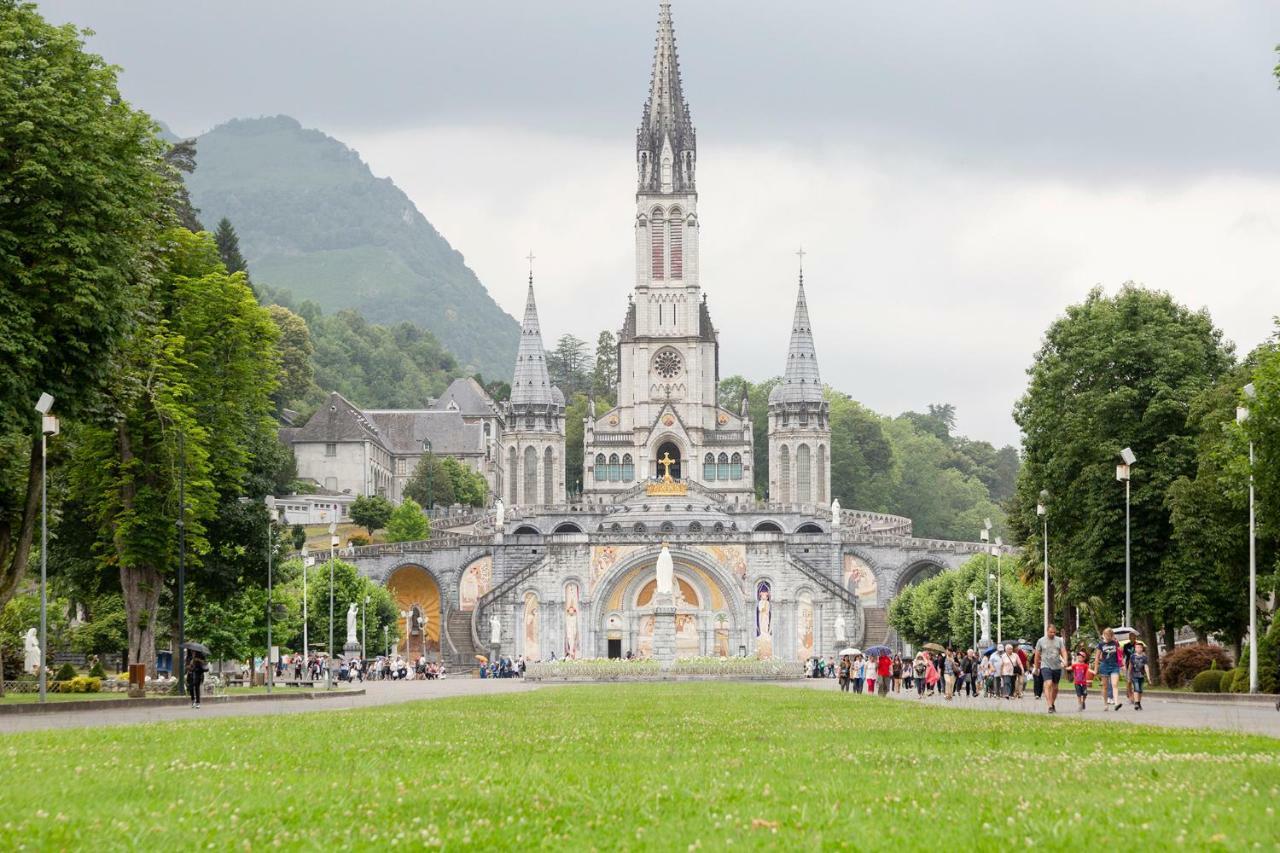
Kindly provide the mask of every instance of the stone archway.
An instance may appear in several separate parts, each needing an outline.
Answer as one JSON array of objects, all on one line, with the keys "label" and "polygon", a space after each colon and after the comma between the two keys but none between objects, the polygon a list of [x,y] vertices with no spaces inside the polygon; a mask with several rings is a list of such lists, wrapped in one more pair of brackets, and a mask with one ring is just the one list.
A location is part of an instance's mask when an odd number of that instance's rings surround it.
[{"label": "stone archway", "polygon": [[659,445],[653,458],[654,464],[653,477],[661,479],[666,471],[666,466],[659,461],[668,457],[675,462],[669,467],[672,480],[682,480],[682,456],[679,444],[673,440],[667,439]]},{"label": "stone archway", "polygon": [[[400,637],[396,644],[396,652],[411,660],[421,655],[439,660],[442,622],[443,617],[440,584],[431,572],[418,564],[405,564],[392,569],[385,583],[396,605]],[[406,618],[405,613],[413,614]]]},{"label": "stone archway", "polygon": [[905,588],[938,575],[945,571],[946,567],[940,563],[929,559],[917,560],[900,571],[895,586],[895,595],[900,594]]}]

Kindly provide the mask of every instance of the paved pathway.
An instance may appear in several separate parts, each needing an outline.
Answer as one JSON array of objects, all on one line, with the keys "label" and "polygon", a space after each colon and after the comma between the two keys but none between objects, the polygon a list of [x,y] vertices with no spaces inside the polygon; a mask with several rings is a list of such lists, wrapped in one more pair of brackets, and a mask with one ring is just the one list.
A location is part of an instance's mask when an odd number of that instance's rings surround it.
[{"label": "paved pathway", "polygon": [[0,733],[46,729],[117,725],[224,717],[327,712],[457,696],[520,692],[537,689],[538,685],[518,679],[447,678],[442,680],[426,680],[365,683],[365,695],[337,696],[312,700],[297,699],[276,701],[260,700],[250,702],[206,703],[198,711],[185,705],[168,705],[152,708],[142,707],[0,716]]},{"label": "paved pathway", "polygon": [[[1109,723],[1137,723],[1188,729],[1213,729],[1280,737],[1280,714],[1272,703],[1238,703],[1183,700],[1157,693],[1145,694],[1142,711],[1135,711],[1132,705],[1126,703],[1121,711],[1105,711],[1100,692],[1095,689],[1090,691],[1086,712],[1078,713],[1073,689],[1062,691],[1057,702],[1059,719],[1084,719]],[[1043,701],[1037,701],[1028,689],[1022,699],[1010,700],[956,697],[950,703],[939,697],[918,699],[916,692],[889,694],[896,701],[922,702],[931,706],[1016,713],[1047,715]],[[793,686],[821,690],[839,690],[835,679],[805,679],[787,683]]]}]

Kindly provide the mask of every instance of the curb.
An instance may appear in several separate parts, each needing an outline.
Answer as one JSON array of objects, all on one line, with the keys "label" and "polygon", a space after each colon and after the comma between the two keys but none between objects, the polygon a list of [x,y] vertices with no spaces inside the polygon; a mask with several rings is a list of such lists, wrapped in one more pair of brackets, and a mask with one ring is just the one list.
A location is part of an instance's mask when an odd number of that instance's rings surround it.
[{"label": "curb", "polygon": [[[188,705],[190,700],[184,697],[166,697],[162,698],[129,698],[118,700],[93,700],[58,702],[41,704],[37,702],[0,706],[0,717],[11,715],[76,712],[85,711],[105,711],[124,708],[181,706]],[[286,693],[210,696],[203,701],[214,705],[246,702],[316,700],[346,696],[358,696],[366,694],[364,688],[350,690],[316,691]]]},{"label": "curb", "polygon": [[1171,695],[1161,693],[1149,692],[1143,695],[1145,701],[1157,700],[1174,703],[1217,704],[1225,706],[1240,705],[1267,705],[1274,706],[1280,697],[1275,694],[1200,694],[1191,693]]}]

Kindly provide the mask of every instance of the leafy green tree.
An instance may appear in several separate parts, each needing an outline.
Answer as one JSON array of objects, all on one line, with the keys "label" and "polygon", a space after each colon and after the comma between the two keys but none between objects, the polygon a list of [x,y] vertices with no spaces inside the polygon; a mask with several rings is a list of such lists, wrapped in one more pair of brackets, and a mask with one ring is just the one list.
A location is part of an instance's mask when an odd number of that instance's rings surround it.
[{"label": "leafy green tree", "polygon": [[1206,312],[1192,312],[1166,294],[1128,284],[1112,297],[1097,289],[1050,326],[1029,373],[1029,386],[1014,411],[1024,436],[1023,460],[1010,520],[1017,539],[1033,552],[1041,551],[1041,524],[1035,510],[1041,490],[1047,490],[1053,594],[1074,603],[1096,596],[1107,601],[1124,601],[1125,490],[1113,477],[1121,448],[1132,447],[1139,460],[1132,470],[1132,552],[1133,618],[1149,637],[1160,627],[1166,630],[1166,647],[1172,647],[1172,632],[1188,608],[1181,592],[1197,582],[1198,569],[1177,558],[1169,496],[1175,481],[1196,475],[1196,428],[1186,417],[1197,397],[1217,382],[1232,364],[1231,351]]},{"label": "leafy green tree", "polygon": [[446,457],[442,460],[441,469],[451,487],[454,497],[454,502],[468,506],[481,507],[487,503],[488,491],[487,482],[482,474],[473,470],[454,457]]},{"label": "leafy green tree", "polygon": [[[356,566],[341,560],[332,562],[333,592],[333,616],[335,653],[340,654],[346,638],[346,612],[353,602],[364,611],[366,596],[369,602],[365,618],[370,650],[381,647],[383,626],[387,627],[390,640],[399,639],[398,626],[403,624],[389,589],[360,574]],[[308,572],[308,634],[313,647],[326,645],[329,637],[330,565],[327,561],[318,561]],[[284,602],[292,620],[279,632],[278,643],[287,648],[300,650],[302,645],[302,624],[301,620],[302,582],[300,561],[291,560],[284,567],[289,579],[277,592],[277,602]],[[265,650],[265,640],[263,636],[260,647]]]},{"label": "leafy green tree", "polygon": [[752,421],[753,443],[753,472],[756,495],[762,498],[767,494],[768,482],[768,397],[774,386],[781,381],[776,377],[757,383],[751,383],[740,376],[731,376],[721,381],[718,391],[719,405],[735,413],[740,412],[744,391],[748,401],[748,414]]},{"label": "leafy green tree", "polygon": [[829,389],[827,393],[830,409],[831,445],[831,491],[844,507],[872,511],[889,512],[892,504],[894,481],[894,452],[880,417],[845,395]]},{"label": "leafy green tree", "polygon": [[291,532],[291,540],[294,551],[300,551],[305,545],[307,538],[305,527],[301,524],[293,524]]},{"label": "leafy green tree", "polygon": [[153,671],[160,596],[176,561],[177,534],[174,522],[179,476],[185,480],[186,532],[189,563],[196,568],[212,553],[208,525],[219,516],[219,504],[242,495],[256,464],[252,452],[257,438],[273,429],[271,396],[279,368],[275,345],[276,330],[265,310],[259,308],[241,274],[228,274],[223,268],[211,235],[174,229],[167,234],[166,266],[149,287],[152,318],[131,337],[119,365],[120,373],[108,401],[115,418],[110,426],[87,425],[78,431],[72,488],[82,497],[99,532],[99,554],[104,563],[118,566],[127,620],[130,661],[144,663]]},{"label": "leafy green tree", "polygon": [[268,307],[269,314],[279,333],[278,349],[280,354],[281,371],[277,390],[274,395],[278,408],[283,408],[296,401],[302,401],[321,392],[315,387],[313,359],[315,351],[308,326],[305,320],[285,307],[273,304]]},{"label": "leafy green tree", "polygon": [[[12,680],[21,672],[24,664],[25,650],[24,638],[28,629],[39,626],[39,592],[33,591],[12,596],[0,609],[0,668],[3,672],[3,678]],[[46,659],[58,647],[56,638],[65,634],[67,625],[67,601],[60,599],[47,600],[47,632],[49,640],[49,648],[45,649]]]},{"label": "leafy green tree", "polygon": [[1256,512],[1259,537],[1269,544],[1271,556],[1267,561],[1265,550],[1259,560],[1260,575],[1270,569],[1272,574],[1270,580],[1260,579],[1260,584],[1276,592],[1280,581],[1280,520],[1280,318],[1277,318],[1277,331],[1270,341],[1255,352],[1256,365],[1251,376],[1256,395],[1253,399],[1239,398],[1241,403],[1248,406],[1250,414],[1244,426],[1247,437],[1253,441],[1255,452],[1254,474],[1256,485]]},{"label": "leafy green tree", "polygon": [[247,278],[247,264],[240,251],[238,237],[234,228],[228,218],[222,217],[219,221],[214,232],[214,238],[217,245],[219,255],[227,271],[231,273],[240,272],[245,272]]},{"label": "leafy green tree", "polygon": [[169,205],[182,227],[193,232],[205,230],[198,219],[198,210],[194,208],[182,176],[191,174],[196,169],[196,160],[197,140],[193,138],[175,141],[169,144],[163,155],[163,161],[168,169],[173,189]]},{"label": "leafy green tree", "polygon": [[401,542],[427,540],[430,535],[430,523],[419,504],[412,497],[405,497],[400,506],[395,508],[386,527],[387,542]]},{"label": "leafy green tree", "polygon": [[0,606],[15,593],[27,567],[39,508],[40,474],[38,420],[32,407],[42,391],[55,395],[55,412],[67,421],[99,412],[103,390],[115,379],[117,351],[138,318],[151,265],[152,251],[173,190],[162,156],[165,148],[150,117],[129,107],[117,89],[116,69],[83,49],[82,33],[70,25],[55,27],[44,21],[32,3],[0,3],[0,200],[0,318]]},{"label": "leafy green tree", "polygon": [[598,400],[605,397],[616,399],[618,378],[617,343],[614,335],[609,329],[599,333],[595,351],[595,365],[591,385],[591,392]]},{"label": "leafy green tree", "polygon": [[580,494],[583,488],[585,424],[584,420],[589,414],[589,401],[586,395],[580,393],[568,398],[565,414],[566,433],[565,454],[565,477],[566,489],[569,495]]},{"label": "leafy green tree", "polygon": [[[954,571],[947,571],[908,587],[890,604],[889,623],[903,640],[917,647],[927,642],[937,642],[953,648],[969,648],[973,644],[975,600],[979,610],[989,594],[992,638],[996,637],[998,618],[1001,635],[1006,642],[1018,639],[1036,640],[1041,634],[1043,584],[1038,578],[1029,583],[1024,582],[1016,561],[1008,558],[998,560],[988,555],[975,555]],[[996,582],[988,583],[988,576],[997,574],[997,562],[1000,581],[998,598]]]},{"label": "leafy green tree", "polygon": [[591,376],[587,370],[592,358],[586,342],[570,334],[565,334],[558,339],[555,347],[547,356],[547,366],[552,383],[560,388],[567,399],[579,393],[588,393],[591,389]]},{"label": "leafy green tree", "polygon": [[356,497],[350,508],[350,517],[354,523],[366,529],[371,538],[377,530],[387,526],[393,511],[391,503],[385,497],[360,495]]},{"label": "leafy green tree", "polygon": [[126,649],[126,624],[123,600],[119,593],[109,593],[88,601],[86,621],[72,631],[72,645],[78,651],[87,655],[95,654],[103,656],[118,654]]},{"label": "leafy green tree", "polygon": [[431,453],[424,453],[404,487],[403,494],[406,499],[411,499],[418,503],[420,507],[449,506],[459,501],[454,489],[454,480],[445,472],[442,459]]}]

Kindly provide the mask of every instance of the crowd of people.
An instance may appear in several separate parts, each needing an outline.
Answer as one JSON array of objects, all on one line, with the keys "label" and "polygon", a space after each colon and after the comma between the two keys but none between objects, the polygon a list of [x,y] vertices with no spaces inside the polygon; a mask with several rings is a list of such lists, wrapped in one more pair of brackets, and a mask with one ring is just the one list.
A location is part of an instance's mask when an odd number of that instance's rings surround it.
[{"label": "crowd of people", "polygon": [[[937,696],[949,702],[958,697],[1021,700],[1029,683],[1036,699],[1045,700],[1047,713],[1055,714],[1060,683],[1065,675],[1074,689],[1078,711],[1085,711],[1090,688],[1098,680],[1106,710],[1120,710],[1128,701],[1135,710],[1142,710],[1143,689],[1150,674],[1145,644],[1130,632],[1121,637],[1109,627],[1094,647],[1079,646],[1072,652],[1053,624],[1035,645],[1023,642],[1009,643],[982,651],[954,649],[931,643],[912,656],[892,653],[882,646],[871,655],[857,652],[836,657],[814,657],[805,662],[807,678],[835,678],[842,692],[889,694],[915,692],[919,699]],[[1120,695],[1121,673],[1125,682],[1125,696]]]},{"label": "crowd of people", "polygon": [[526,670],[526,660],[523,655],[514,660],[505,656],[493,661],[482,661],[479,670],[480,678],[523,678]]}]

